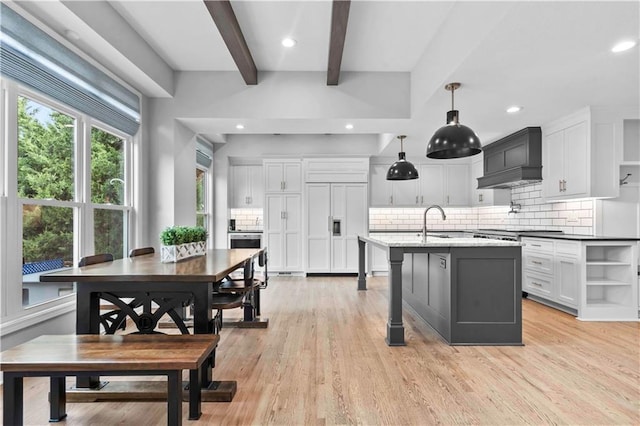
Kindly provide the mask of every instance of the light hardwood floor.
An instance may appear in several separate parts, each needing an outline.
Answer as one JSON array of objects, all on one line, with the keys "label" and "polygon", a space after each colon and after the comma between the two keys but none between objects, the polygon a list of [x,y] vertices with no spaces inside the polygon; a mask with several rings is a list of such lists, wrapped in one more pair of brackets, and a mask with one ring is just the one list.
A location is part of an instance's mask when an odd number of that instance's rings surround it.
[{"label": "light hardwood floor", "polygon": [[[187,405],[183,404],[184,423],[188,425],[213,424],[278,424],[376,424],[401,425],[462,424],[505,425],[528,424],[640,424],[640,327],[638,323],[581,322],[571,316],[527,300],[523,304],[523,347],[449,346],[428,326],[404,311],[406,347],[388,347],[384,342],[388,299],[386,277],[368,278],[368,291],[358,293],[354,277],[273,277],[263,294],[263,317],[269,318],[268,329],[223,329],[214,374],[217,380],[238,380],[238,391],[232,403],[203,403],[203,415],[198,422],[186,421]],[[109,403],[67,403],[67,425],[99,425],[132,424],[136,426],[166,424],[165,402]],[[48,379],[25,379],[25,424],[48,424]]]}]

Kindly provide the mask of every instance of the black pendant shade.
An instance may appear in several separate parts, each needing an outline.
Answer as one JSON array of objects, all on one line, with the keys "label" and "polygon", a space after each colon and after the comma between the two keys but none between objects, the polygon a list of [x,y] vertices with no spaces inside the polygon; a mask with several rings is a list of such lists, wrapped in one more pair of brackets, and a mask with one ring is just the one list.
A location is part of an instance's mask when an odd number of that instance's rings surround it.
[{"label": "black pendant shade", "polygon": [[402,135],[397,137],[401,140],[401,150],[398,155],[399,159],[391,165],[387,173],[386,180],[410,180],[419,178],[418,172],[415,167],[412,163],[407,161],[405,153],[402,146],[403,140],[406,136]]},{"label": "black pendant shade", "polygon": [[480,140],[474,131],[470,128],[459,123],[459,112],[453,108],[453,91],[460,87],[460,83],[451,83],[445,86],[445,89],[451,91],[452,95],[452,110],[447,112],[447,124],[437,130],[428,142],[426,156],[435,159],[446,159],[466,157],[478,154],[482,151]]}]

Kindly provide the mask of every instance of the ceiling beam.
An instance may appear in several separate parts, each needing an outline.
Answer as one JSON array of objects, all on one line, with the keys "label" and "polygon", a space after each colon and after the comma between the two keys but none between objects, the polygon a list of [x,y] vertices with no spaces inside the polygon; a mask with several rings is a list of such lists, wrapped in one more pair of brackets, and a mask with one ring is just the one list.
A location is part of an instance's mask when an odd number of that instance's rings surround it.
[{"label": "ceiling beam", "polygon": [[247,85],[257,85],[257,69],[229,0],[203,0],[224,41],[240,72],[244,80]]},{"label": "ceiling beam", "polygon": [[333,0],[329,51],[327,77],[327,85],[338,85],[342,58],[346,34],[350,5],[351,0]]}]

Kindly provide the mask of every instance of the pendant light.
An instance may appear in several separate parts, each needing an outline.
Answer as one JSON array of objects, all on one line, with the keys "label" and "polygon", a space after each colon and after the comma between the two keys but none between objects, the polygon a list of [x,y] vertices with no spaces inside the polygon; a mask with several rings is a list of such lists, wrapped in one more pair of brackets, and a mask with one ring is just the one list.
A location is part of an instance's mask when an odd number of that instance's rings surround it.
[{"label": "pendant light", "polygon": [[459,123],[459,111],[454,109],[454,91],[460,87],[460,82],[446,84],[445,89],[451,92],[451,97],[452,105],[451,110],[447,112],[447,124],[436,131],[428,143],[427,148],[426,156],[435,159],[445,159],[465,157],[475,155],[482,152],[481,143],[478,137],[472,129]]},{"label": "pendant light", "polygon": [[400,139],[401,149],[398,155],[399,159],[391,165],[387,173],[386,180],[409,180],[418,178],[418,172],[415,167],[412,163],[407,161],[405,157],[405,153],[403,149],[403,141],[406,137],[406,135],[400,135],[396,137]]}]

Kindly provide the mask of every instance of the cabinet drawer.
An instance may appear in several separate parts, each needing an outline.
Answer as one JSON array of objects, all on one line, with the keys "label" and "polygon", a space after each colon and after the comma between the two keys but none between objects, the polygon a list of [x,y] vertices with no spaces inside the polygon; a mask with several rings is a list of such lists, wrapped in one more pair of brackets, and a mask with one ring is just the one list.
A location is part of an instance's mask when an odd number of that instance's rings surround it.
[{"label": "cabinet drawer", "polygon": [[534,294],[550,299],[552,294],[552,279],[551,277],[538,274],[527,271],[525,271],[524,276],[523,289],[528,292]]},{"label": "cabinet drawer", "polygon": [[580,243],[568,241],[556,240],[555,247],[556,253],[561,254],[565,254],[574,256],[578,257],[580,253],[581,245]]},{"label": "cabinet drawer", "polygon": [[548,274],[553,274],[553,256],[541,253],[525,251],[523,254],[523,263],[525,269]]},{"label": "cabinet drawer", "polygon": [[554,248],[554,242],[551,240],[537,239],[527,238],[523,238],[522,241],[526,250],[532,250],[546,252],[552,255]]}]

